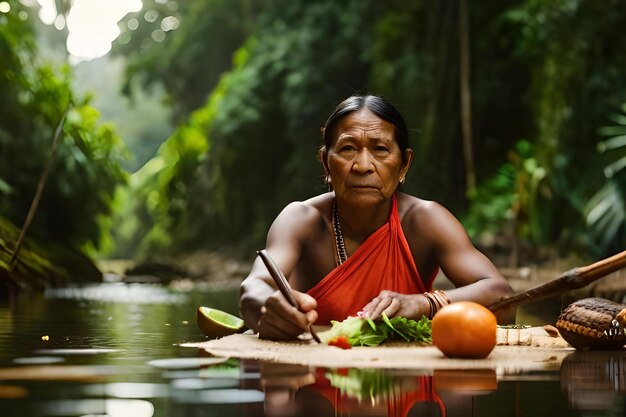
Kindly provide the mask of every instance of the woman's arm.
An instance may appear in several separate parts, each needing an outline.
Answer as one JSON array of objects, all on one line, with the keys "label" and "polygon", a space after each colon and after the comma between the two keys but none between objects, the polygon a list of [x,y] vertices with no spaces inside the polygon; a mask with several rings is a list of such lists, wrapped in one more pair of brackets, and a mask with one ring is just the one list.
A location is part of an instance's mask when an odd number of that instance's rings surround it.
[{"label": "woman's arm", "polygon": [[[249,275],[242,283],[240,289],[240,311],[247,326],[259,333],[259,337],[274,340],[289,340],[308,330],[309,326],[318,318],[315,309],[317,305],[316,300],[304,293],[292,290],[295,300],[301,308],[297,309],[289,304],[279,292],[261,259],[257,257]],[[274,221],[268,233],[266,248],[267,252],[275,261],[285,276],[289,277],[295,269],[300,259],[303,246],[303,240],[309,233],[311,213],[312,208],[303,203],[292,203],[285,208]]]},{"label": "woman's arm", "polygon": [[[455,289],[445,290],[450,302],[465,300],[488,306],[513,293],[509,284],[489,259],[472,244],[465,230],[460,223],[448,210],[436,203],[422,201],[419,206],[411,209],[407,214],[408,218],[402,222],[408,224],[405,235],[416,260],[432,259],[432,263],[437,264],[449,280],[455,285]],[[389,316],[399,315],[416,319],[424,315],[429,315],[430,305],[425,296],[420,294],[404,295],[389,291],[384,291],[364,308],[365,315],[377,319],[383,312]],[[506,324],[515,322],[515,309],[497,312],[498,323]]]},{"label": "woman's arm", "polygon": [[[428,230],[429,236],[433,244],[433,254],[442,271],[456,288],[445,292],[451,302],[464,300],[473,301],[486,306],[492,305],[498,301],[513,294],[513,290],[507,281],[489,259],[474,246],[462,225],[448,210],[436,203],[430,203],[430,224]],[[503,324],[515,323],[515,309],[509,309],[497,313],[498,323]]]}]

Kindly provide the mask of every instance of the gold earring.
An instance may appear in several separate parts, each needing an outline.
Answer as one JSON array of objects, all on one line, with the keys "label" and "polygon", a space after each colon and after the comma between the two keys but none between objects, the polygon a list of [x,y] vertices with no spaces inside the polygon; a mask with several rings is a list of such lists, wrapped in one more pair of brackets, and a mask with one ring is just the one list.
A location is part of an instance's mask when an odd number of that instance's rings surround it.
[{"label": "gold earring", "polygon": [[401,177],[403,178],[400,178],[399,182],[400,184],[404,184],[405,180],[405,177]]}]

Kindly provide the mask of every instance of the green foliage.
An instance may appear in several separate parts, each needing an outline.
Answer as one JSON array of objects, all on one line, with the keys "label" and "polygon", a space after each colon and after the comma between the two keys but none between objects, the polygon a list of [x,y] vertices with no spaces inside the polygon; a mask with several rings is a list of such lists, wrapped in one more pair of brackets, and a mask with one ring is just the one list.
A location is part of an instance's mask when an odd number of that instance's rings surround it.
[{"label": "green foliage", "polygon": [[372,45],[372,59],[368,87],[373,91],[384,96],[397,105],[404,115],[413,134],[411,139],[415,154],[413,166],[407,177],[407,182],[403,187],[405,191],[440,201],[453,210],[464,206],[465,201],[451,196],[463,195],[463,162],[461,149],[458,95],[459,88],[458,18],[457,2],[441,2],[423,1],[415,2],[391,1],[384,6],[373,22],[374,34]]},{"label": "green foliage", "polygon": [[208,106],[193,113],[188,123],[179,127],[174,133],[160,148],[157,155],[131,176],[128,189],[118,189],[115,200],[116,208],[112,223],[115,224],[113,237],[117,244],[102,254],[146,256],[154,252],[165,251],[177,246],[183,245],[196,238],[197,212],[189,208],[188,202],[193,199],[194,190],[190,188],[195,182],[199,165],[203,159],[209,147],[209,142],[206,136],[207,127],[213,120],[220,101],[220,94],[214,94],[212,101]]},{"label": "green foliage", "polygon": [[11,267],[11,261],[20,230],[0,214],[0,299],[7,299],[10,293],[16,290],[41,290],[54,286],[66,285],[72,282],[92,282],[101,278],[101,274],[90,259],[82,253],[66,246],[61,242],[42,242],[29,237],[24,240],[19,255]]},{"label": "green foliage", "polygon": [[514,239],[528,245],[538,246],[545,242],[542,214],[539,210],[538,200],[542,199],[549,200],[551,191],[546,185],[546,172],[538,163],[535,150],[532,144],[524,139],[515,144],[514,148],[508,153],[509,160],[500,167],[494,176],[484,181],[469,195],[471,203],[470,209],[463,222],[469,235],[476,241],[480,241],[487,237],[497,235],[505,239]]},{"label": "green foliage", "polygon": [[476,188],[469,196],[472,203],[469,212],[464,218],[463,223],[468,233],[474,240],[478,240],[486,234],[495,234],[500,233],[513,218],[513,206],[516,200],[516,196],[514,191],[515,185],[515,169],[511,163],[507,162],[500,167],[493,177],[487,179],[479,184]]},{"label": "green foliage", "polygon": [[[142,11],[127,15],[120,24],[122,33],[114,45],[114,54],[122,54],[128,57],[128,82],[125,89],[127,93],[131,93],[131,79],[139,79],[147,85],[158,80],[166,86],[175,120],[182,124],[190,114],[205,103],[209,94],[217,84],[222,73],[230,69],[232,55],[245,41],[250,34],[253,23],[253,17],[265,2],[244,0],[212,0],[187,2],[144,0]],[[173,30],[163,33],[162,22],[167,18],[180,22],[180,26]],[[130,30],[129,25],[131,21],[140,22],[138,28]],[[164,37],[163,41],[155,40],[155,32],[162,32]],[[155,20],[147,21],[143,18],[147,14],[156,15]]]},{"label": "green foliage", "polygon": [[[175,13],[182,25],[158,44],[151,38],[152,22],[131,33],[127,45],[119,45],[118,53],[132,53],[130,74],[148,83],[162,82],[181,121],[190,115],[146,169],[155,175],[139,174],[133,184],[143,184],[126,195],[142,197],[122,224],[128,247],[140,246],[142,253],[188,248],[192,245],[245,244],[247,250],[260,247],[271,221],[287,202],[308,197],[324,190],[320,180],[321,168],[315,157],[320,142],[318,129],[337,102],[355,92],[380,94],[397,104],[408,120],[416,155],[404,191],[440,201],[455,212],[467,209],[459,117],[458,1],[292,1],[259,2],[216,0],[184,3]],[[473,237],[488,232],[538,247],[557,244],[563,251],[589,250],[589,232],[584,218],[588,200],[607,182],[598,169],[607,163],[594,147],[606,114],[621,101],[626,90],[626,57],[618,47],[626,41],[626,2],[614,2],[611,7],[591,0],[526,0],[514,2],[486,1],[470,6],[472,122],[477,179],[483,185],[470,196],[467,225]],[[167,1],[146,4],[165,17]],[[180,138],[195,134],[204,145],[197,147]],[[194,120],[197,111],[211,114],[201,121]]]},{"label": "green foliage", "polygon": [[[258,32],[234,55],[234,68],[220,79],[205,108],[211,115],[201,127],[192,121],[185,125],[204,137],[210,145],[200,167],[196,171],[194,158],[187,159],[192,163],[185,171],[193,174],[188,181],[177,182],[186,186],[186,202],[181,201],[181,210],[171,207],[162,211],[166,216],[157,216],[147,208],[140,208],[152,221],[146,228],[171,232],[173,247],[184,247],[191,242],[246,242],[252,246],[261,245],[271,221],[286,202],[310,196],[321,189],[321,166],[316,159],[320,136],[316,127],[322,125],[325,115],[337,103],[338,95],[346,96],[353,92],[349,85],[364,85],[367,73],[364,57],[352,55],[351,50],[365,50],[368,41],[366,24],[359,18],[371,14],[366,3],[354,1],[348,4],[302,2],[276,3],[261,18]],[[161,182],[157,194],[167,197],[167,205],[175,203],[172,199],[173,185]],[[325,46],[331,31],[337,41],[345,43],[345,48],[330,51]],[[328,81],[323,74],[335,73],[336,79]],[[167,141],[175,148],[176,134]],[[158,237],[169,234],[159,232]]]},{"label": "green foliage", "polygon": [[98,124],[98,112],[83,99],[75,97],[71,89],[71,73],[69,67],[56,68],[38,61],[30,22],[20,18],[20,7],[16,3],[10,13],[0,16],[4,21],[0,26],[0,90],[4,93],[0,111],[0,211],[15,224],[22,224],[31,204],[38,182],[51,155],[51,147],[54,131],[67,108],[71,110],[63,127],[64,139],[58,146],[40,204],[29,232],[45,241],[55,241],[75,248],[99,246],[102,233],[99,223],[101,217],[110,214],[111,195],[116,187],[124,183],[126,177],[118,165],[123,153],[120,140],[110,126]]},{"label": "green foliage", "polygon": [[[324,190],[320,180],[322,171],[316,156],[320,141],[319,128],[336,103],[354,92],[380,94],[397,103],[406,116],[413,131],[421,128],[420,142],[415,144],[417,157],[404,190],[433,198],[438,197],[453,208],[463,204],[463,187],[456,99],[456,48],[457,37],[451,38],[446,34],[457,29],[456,7],[448,3],[437,3],[435,8],[427,2],[408,3],[399,1],[386,4],[370,1],[326,2],[280,1],[258,5],[259,14],[250,20],[241,19],[239,31],[253,34],[234,56],[232,70],[221,77],[212,94],[222,97],[214,119],[203,130],[211,146],[187,189],[193,190],[186,204],[190,223],[186,224],[160,216],[138,217],[149,220],[145,229],[161,229],[157,236],[171,236],[173,248],[181,248],[192,242],[237,242],[252,248],[262,245],[270,222],[287,202],[306,198]],[[183,30],[167,38],[158,55],[171,54],[172,59],[162,59],[158,65],[167,67],[168,76],[145,63],[137,67],[154,75],[147,80],[161,79],[172,96],[192,107],[195,103],[168,86],[171,79],[196,79],[196,73],[204,64],[172,58],[186,56],[196,43],[190,33]],[[480,152],[479,167],[494,165],[499,159],[488,152]],[[204,39],[213,39],[216,29],[196,24],[193,33],[203,33]],[[506,153],[507,142],[494,140],[496,153]],[[219,2],[208,2],[205,10],[216,7],[218,16],[226,6]],[[484,14],[495,15],[503,6],[493,3]],[[197,18],[180,14],[184,26]],[[233,4],[230,12],[237,14],[239,5]],[[502,130],[512,129],[509,122]]]},{"label": "green foliage", "polygon": [[[338,100],[350,94],[352,87],[365,85],[367,73],[367,44],[372,33],[365,24],[377,8],[370,2],[297,2],[280,2],[268,10],[253,41],[246,45],[246,56],[225,80],[223,101],[210,134],[213,145],[204,166],[211,183],[203,194],[209,196],[213,223],[209,225],[210,233],[234,239],[247,235],[255,245],[262,245],[270,222],[288,201],[310,197],[321,190],[321,166],[316,159],[320,138],[318,128]],[[341,44],[342,48],[327,48],[330,33],[334,43]]]},{"label": "green foliage", "polygon": [[550,2],[527,0],[506,15],[507,22],[517,27],[520,33],[515,46],[516,53],[523,58],[530,78],[530,88],[527,97],[532,114],[533,130],[528,134],[535,146],[537,162],[545,169],[547,185],[550,189],[550,200],[540,199],[534,203],[542,214],[543,243],[557,244],[568,250],[585,245],[587,232],[584,217],[585,207],[589,199],[603,184],[604,180],[598,173],[604,161],[595,151],[597,127],[604,124],[605,115],[620,103],[626,90],[626,79],[623,75],[626,59],[619,46],[626,40],[623,28],[626,23],[626,3],[614,2],[609,12],[604,4],[588,0],[561,0]]},{"label": "green foliage", "polygon": [[52,282],[60,277],[67,278],[66,271],[62,271],[58,266],[53,264],[50,259],[43,255],[43,251],[29,240],[24,244],[21,254],[11,271],[10,261],[13,254],[13,246],[19,235],[19,229],[5,218],[0,215],[0,296],[4,296],[3,291],[6,287],[13,288],[26,287],[45,288]]},{"label": "green foliage", "polygon": [[164,101],[165,94],[161,85],[156,85],[146,88],[140,83],[138,79],[133,81],[130,87],[131,97],[123,96],[120,91],[122,87],[124,74],[126,66],[123,58],[112,59],[108,57],[104,57],[97,60],[82,62],[73,68],[73,79],[72,84],[77,95],[90,94],[90,105],[98,110],[101,114],[101,120],[116,124],[114,128],[132,155],[132,159],[121,161],[123,169],[133,173],[154,156],[158,148],[162,143],[174,130],[170,122],[171,118],[171,112],[169,106]]},{"label": "green foliage", "polygon": [[598,150],[602,153],[606,153],[608,157],[608,164],[604,168],[604,174],[608,181],[594,194],[585,207],[586,220],[591,230],[593,240],[598,244],[599,254],[607,255],[626,247],[626,191],[626,103],[621,106],[621,112],[613,114],[611,118],[615,125],[603,127],[599,131],[600,136],[608,138],[598,143]]}]

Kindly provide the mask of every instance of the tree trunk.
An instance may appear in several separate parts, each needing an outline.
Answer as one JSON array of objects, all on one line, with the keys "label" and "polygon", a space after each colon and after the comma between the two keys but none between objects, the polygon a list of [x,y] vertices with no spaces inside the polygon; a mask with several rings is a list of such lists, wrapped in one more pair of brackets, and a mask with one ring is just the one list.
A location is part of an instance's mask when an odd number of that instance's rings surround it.
[{"label": "tree trunk", "polygon": [[473,151],[471,102],[470,75],[469,27],[468,8],[467,0],[459,0],[459,40],[460,62],[460,109],[464,157],[465,163],[466,191],[470,192],[475,188],[476,184]]}]

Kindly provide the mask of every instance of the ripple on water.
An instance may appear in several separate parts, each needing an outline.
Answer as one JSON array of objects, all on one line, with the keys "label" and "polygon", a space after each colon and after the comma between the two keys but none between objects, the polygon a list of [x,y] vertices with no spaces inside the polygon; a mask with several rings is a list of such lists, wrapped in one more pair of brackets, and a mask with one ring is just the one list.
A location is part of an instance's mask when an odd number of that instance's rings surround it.
[{"label": "ripple on water", "polygon": [[46,410],[46,415],[58,416],[65,415],[104,415],[108,417],[125,417],[129,416],[138,417],[152,417],[155,410],[153,404],[148,401],[135,399],[130,400],[126,399],[87,399],[83,400],[71,399],[59,400],[46,401],[40,404],[41,408]]},{"label": "ripple on water", "polygon": [[256,403],[263,402],[265,397],[263,392],[258,390],[224,389],[208,389],[210,390],[192,391],[183,391],[176,397],[182,402],[189,404],[235,404]]},{"label": "ripple on water", "polygon": [[40,349],[35,351],[35,353],[42,354],[70,355],[95,355],[102,354],[123,352],[125,350],[118,349],[92,348],[61,348],[57,349]]},{"label": "ripple on water", "polygon": [[17,364],[28,365],[39,365],[46,364],[61,363],[65,361],[64,357],[54,356],[39,356],[35,357],[26,357],[16,358],[12,361]]},{"label": "ripple on water", "polygon": [[141,304],[180,304],[186,301],[186,296],[182,294],[171,293],[167,289],[160,285],[140,284],[112,283],[99,283],[99,284],[71,287],[50,289],[45,291],[45,297],[52,299],[66,299],[124,303]]},{"label": "ripple on water", "polygon": [[152,366],[163,369],[187,369],[219,364],[226,362],[229,358],[217,357],[211,357],[209,358],[172,358],[152,360],[146,363]]},{"label": "ripple on water", "polygon": [[114,382],[100,385],[94,384],[85,387],[84,393],[93,396],[102,396],[118,398],[137,399],[144,399],[166,397],[169,395],[169,388],[168,384],[158,383],[121,382]]}]

